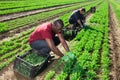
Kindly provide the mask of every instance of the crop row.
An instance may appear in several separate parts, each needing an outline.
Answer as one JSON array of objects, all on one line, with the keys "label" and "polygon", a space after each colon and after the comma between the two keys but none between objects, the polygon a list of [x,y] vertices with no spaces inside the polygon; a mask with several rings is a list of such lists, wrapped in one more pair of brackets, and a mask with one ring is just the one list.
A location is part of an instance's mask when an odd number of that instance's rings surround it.
[{"label": "crop row", "polygon": [[[0,63],[1,61],[0,65],[0,69],[1,69],[6,66],[13,60],[14,60],[16,55],[19,54],[23,54],[30,49],[29,45],[27,44],[26,44],[30,33],[35,29],[35,27],[30,30],[26,32],[21,33],[21,35],[17,37],[12,39],[9,41],[5,41],[1,43],[0,44],[0,56],[1,54]],[[63,22],[68,22],[66,21],[69,16],[68,14],[70,13],[66,14],[60,17],[64,20],[66,20]],[[87,8],[94,5],[90,5],[85,8],[89,9]],[[4,59],[8,60],[4,62],[3,61]],[[16,47],[13,46],[17,45],[16,46]],[[96,5],[98,4],[93,4]]]},{"label": "crop row", "polygon": [[[1,45],[1,50],[5,48],[2,48],[2,45],[6,46],[5,47],[14,45],[16,43],[20,43],[21,41],[22,39],[23,41],[23,37],[21,40],[21,37],[15,38],[17,41],[14,42],[13,43],[14,39],[11,40],[12,42],[3,42]],[[68,24],[68,18],[70,14],[69,12],[68,14],[66,14],[60,17],[62,19],[63,19],[65,26],[69,25]],[[22,33],[24,34],[20,34],[25,37],[25,35],[27,35],[33,30],[28,31],[26,34]],[[88,10],[90,10],[88,8],[90,7],[88,6],[84,7]],[[7,50],[2,50],[5,51]],[[92,4],[91,6],[93,6]],[[20,40],[17,40],[18,39]],[[9,49],[8,50],[9,52]],[[2,53],[2,52],[1,51],[1,53]],[[3,52],[3,54],[4,54],[4,53]]]},{"label": "crop row", "polygon": [[[96,80],[100,78],[102,80],[109,80],[109,67],[110,63],[109,54],[108,34],[108,5],[107,1],[105,1],[93,16],[90,20],[90,22],[88,26],[80,31],[77,35],[75,39],[71,42],[71,47],[70,45],[72,52],[76,55],[77,59],[75,63],[70,65],[69,66],[69,62],[64,65],[63,70],[61,70],[61,72],[53,77],[54,76],[53,73],[55,74],[55,72],[54,71],[50,71],[51,73],[52,74],[48,73],[45,78],[46,80],[50,80],[51,78],[55,78],[55,80],[67,80],[65,79],[74,80]],[[66,64],[69,67],[67,68],[66,69]],[[100,20],[99,18],[100,16]],[[69,69],[70,68],[72,69]]]},{"label": "crop row", "polygon": [[89,4],[90,5],[95,4],[99,4],[97,3],[99,2],[95,3],[97,1],[92,1],[94,2],[90,2],[82,4],[78,4],[78,5],[66,8],[54,10],[52,11],[41,13],[35,15],[29,16],[23,17],[25,18],[20,18],[13,20],[8,21],[1,23],[3,26],[0,30],[0,33],[3,33],[12,29],[19,28],[17,27],[22,27],[29,24],[32,24],[38,21],[49,18],[49,17],[62,13],[74,10],[75,9],[77,9],[83,6],[85,6]]},{"label": "crop row", "polygon": [[84,0],[77,0],[73,1],[71,0],[67,0],[63,1],[59,0],[56,2],[57,1],[52,1],[48,0],[45,2],[42,0],[43,1],[36,0],[32,1],[27,0],[23,1],[19,1],[19,4],[18,1],[1,1],[0,4],[0,15],[3,15],[13,13],[25,11],[38,9],[47,8],[55,6],[65,5],[68,4],[72,4],[77,2],[86,1]]}]

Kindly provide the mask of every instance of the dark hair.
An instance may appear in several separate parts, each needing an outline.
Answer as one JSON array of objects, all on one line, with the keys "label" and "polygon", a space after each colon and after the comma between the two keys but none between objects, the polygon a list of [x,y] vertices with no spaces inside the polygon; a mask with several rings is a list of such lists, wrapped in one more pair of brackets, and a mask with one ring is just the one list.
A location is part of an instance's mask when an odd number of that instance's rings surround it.
[{"label": "dark hair", "polygon": [[53,25],[54,23],[57,27],[58,22],[61,26],[62,27],[64,27],[64,24],[62,20],[61,19],[57,19],[53,21]]},{"label": "dark hair", "polygon": [[86,11],[85,8],[81,8],[80,10],[85,12]]}]

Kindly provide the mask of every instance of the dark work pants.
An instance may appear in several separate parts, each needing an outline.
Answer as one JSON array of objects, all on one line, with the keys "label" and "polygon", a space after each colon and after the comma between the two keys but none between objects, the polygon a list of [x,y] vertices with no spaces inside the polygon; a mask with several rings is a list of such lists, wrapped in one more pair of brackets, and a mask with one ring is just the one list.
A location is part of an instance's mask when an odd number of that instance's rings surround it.
[{"label": "dark work pants", "polygon": [[[49,53],[51,50],[48,45],[46,41],[44,40],[38,40],[34,41],[34,42],[30,44],[31,48],[35,49],[36,50],[37,50],[39,55],[45,56],[49,55]],[[60,42],[60,41],[58,37],[54,37],[53,40],[55,45],[57,46]]]}]

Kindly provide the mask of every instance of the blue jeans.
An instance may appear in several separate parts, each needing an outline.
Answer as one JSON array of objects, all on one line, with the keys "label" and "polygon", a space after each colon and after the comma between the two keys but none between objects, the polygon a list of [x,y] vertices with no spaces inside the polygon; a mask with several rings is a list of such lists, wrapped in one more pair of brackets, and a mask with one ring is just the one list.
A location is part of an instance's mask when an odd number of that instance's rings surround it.
[{"label": "blue jeans", "polygon": [[[30,44],[31,48],[32,48],[38,51],[38,54],[41,55],[45,56],[49,55],[49,53],[51,50],[48,45],[46,41],[44,40],[38,40],[34,41],[34,42]],[[60,42],[58,38],[59,37],[54,37],[53,40],[55,45],[57,46]]]}]

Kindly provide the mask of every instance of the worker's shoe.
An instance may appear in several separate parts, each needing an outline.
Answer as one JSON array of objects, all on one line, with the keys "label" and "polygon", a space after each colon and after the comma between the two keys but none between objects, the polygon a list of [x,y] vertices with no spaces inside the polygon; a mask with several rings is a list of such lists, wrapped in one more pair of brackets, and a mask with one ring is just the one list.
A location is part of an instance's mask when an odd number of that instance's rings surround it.
[{"label": "worker's shoe", "polygon": [[56,57],[52,55],[52,57],[50,54],[49,59],[55,58]]},{"label": "worker's shoe", "polygon": [[51,55],[53,56],[49,55],[48,60],[50,61],[54,60],[55,56]]}]

